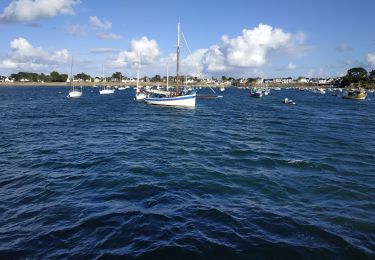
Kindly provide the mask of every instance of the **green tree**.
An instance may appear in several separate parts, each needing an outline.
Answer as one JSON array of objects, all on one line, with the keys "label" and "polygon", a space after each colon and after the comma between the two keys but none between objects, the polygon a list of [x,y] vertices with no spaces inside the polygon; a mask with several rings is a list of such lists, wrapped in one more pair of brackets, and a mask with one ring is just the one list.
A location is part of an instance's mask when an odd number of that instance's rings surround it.
[{"label": "green tree", "polygon": [[58,77],[58,82],[66,82],[68,78],[68,75],[66,74],[60,74]]},{"label": "green tree", "polygon": [[50,76],[51,82],[58,82],[59,77],[59,73],[55,71],[54,71],[50,73]]},{"label": "green tree", "polygon": [[369,78],[373,81],[375,81],[375,70],[372,70],[369,74]]},{"label": "green tree", "polygon": [[122,78],[122,73],[120,72],[116,72],[112,74],[112,79],[117,80],[115,81],[120,81]]},{"label": "green tree", "polygon": [[160,82],[161,80],[161,76],[160,75],[156,75],[150,80],[153,82]]},{"label": "green tree", "polygon": [[347,76],[351,83],[356,83],[360,81],[366,81],[367,79],[367,72],[364,68],[360,67],[356,67],[358,68],[353,68],[349,69],[346,76]]},{"label": "green tree", "polygon": [[80,73],[79,73],[76,75],[74,75],[74,79],[80,79],[86,81],[86,80],[90,80],[91,78],[91,76],[86,74],[82,72]]},{"label": "green tree", "polygon": [[368,81],[368,77],[367,72],[364,68],[360,67],[356,67],[348,70],[346,76],[343,77],[341,84],[343,87],[351,85],[353,83],[367,83]]},{"label": "green tree", "polygon": [[222,81],[227,81],[227,80],[226,76],[223,76],[221,77]]}]

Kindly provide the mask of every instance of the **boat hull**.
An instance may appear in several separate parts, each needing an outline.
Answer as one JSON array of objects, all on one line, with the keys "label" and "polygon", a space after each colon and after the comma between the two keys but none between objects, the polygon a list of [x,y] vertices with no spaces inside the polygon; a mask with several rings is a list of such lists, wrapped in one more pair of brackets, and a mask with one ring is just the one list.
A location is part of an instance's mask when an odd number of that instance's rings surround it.
[{"label": "boat hull", "polygon": [[260,98],[264,95],[260,92],[255,92],[257,93],[250,93],[250,96],[252,97],[259,98]]},{"label": "boat hull", "polygon": [[187,95],[175,97],[165,98],[145,98],[144,100],[147,104],[156,105],[167,106],[186,107],[195,107],[196,105],[196,94],[192,94],[194,95]]},{"label": "boat hull", "polygon": [[367,96],[367,93],[363,92],[354,93],[350,92],[346,92],[342,97],[344,99],[362,100],[365,100]]},{"label": "boat hull", "polygon": [[114,92],[114,90],[112,89],[103,89],[105,90],[101,90],[98,92],[102,95],[106,95],[115,93]]},{"label": "boat hull", "polygon": [[140,93],[136,94],[136,98],[135,96],[136,101],[144,101],[145,97],[146,99],[146,94],[144,93]]},{"label": "boat hull", "polygon": [[80,91],[70,91],[68,95],[68,98],[80,98],[82,96],[82,92]]}]

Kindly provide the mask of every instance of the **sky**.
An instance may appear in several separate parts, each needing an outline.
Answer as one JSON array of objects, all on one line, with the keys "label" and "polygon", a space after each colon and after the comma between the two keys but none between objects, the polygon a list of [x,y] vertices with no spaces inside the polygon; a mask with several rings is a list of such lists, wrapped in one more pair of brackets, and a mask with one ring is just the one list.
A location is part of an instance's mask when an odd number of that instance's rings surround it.
[{"label": "sky", "polygon": [[175,74],[177,30],[177,24],[180,20],[183,35],[181,45],[181,74],[204,77],[220,77],[224,75],[238,78],[260,77],[264,78],[283,77],[334,77],[344,75],[349,68],[361,66],[369,71],[375,69],[375,0],[359,0],[355,1],[343,0],[286,0],[282,1],[276,0],[187,0],[108,0],[104,1],[82,0],[0,0],[0,75],[8,75],[20,71],[49,73],[54,70],[69,74],[72,58],[74,57],[73,70],[75,74],[83,72],[92,76],[107,76],[117,71],[129,77],[135,76],[138,67],[142,76],[166,75],[168,69],[170,76]]}]

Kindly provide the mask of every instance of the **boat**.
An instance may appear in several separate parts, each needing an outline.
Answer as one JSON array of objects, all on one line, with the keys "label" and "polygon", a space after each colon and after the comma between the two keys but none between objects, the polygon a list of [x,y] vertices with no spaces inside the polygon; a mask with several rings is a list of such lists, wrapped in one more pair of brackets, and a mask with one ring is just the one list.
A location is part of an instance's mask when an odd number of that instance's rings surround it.
[{"label": "boat", "polygon": [[[121,91],[126,89],[125,85],[121,85],[122,86],[118,87],[118,90],[122,90]],[[121,74],[120,82],[122,83],[122,76]]]},{"label": "boat", "polygon": [[250,91],[249,95],[252,97],[259,98],[260,98],[264,95],[263,94],[262,90],[257,89],[255,88],[251,88]]},{"label": "boat", "polygon": [[69,91],[68,98],[80,98],[82,95],[82,86],[81,89],[79,89],[75,88],[74,83],[73,74],[72,76],[73,72],[72,74],[73,66],[73,58],[72,56],[71,69],[71,76],[70,78],[71,90]]},{"label": "boat", "polygon": [[170,94],[162,95],[154,93],[152,96],[144,98],[145,103],[152,105],[171,106],[185,107],[194,108],[196,105],[196,94],[194,90],[189,92],[186,91],[180,92],[179,85],[179,70],[180,48],[180,23],[178,23],[177,28],[177,48],[176,53],[177,57],[176,66],[176,82],[175,93],[167,91]]},{"label": "boat", "polygon": [[269,95],[270,91],[271,90],[267,88],[262,90],[262,94],[265,96]]},{"label": "boat", "polygon": [[147,94],[144,87],[140,86],[139,85],[139,77],[138,75],[137,84],[135,96],[135,100],[138,101],[144,101],[144,100],[147,96]]},{"label": "boat", "polygon": [[292,100],[288,100],[290,99],[286,98],[282,101],[282,103],[287,104],[294,104],[292,105],[297,104]]},{"label": "boat", "polygon": [[100,90],[99,91],[100,94],[102,95],[106,95],[113,94],[115,91],[116,90],[112,88],[108,85],[106,86]]},{"label": "boat", "polygon": [[221,87],[220,90],[221,91],[223,91],[221,92],[225,91],[225,87]]},{"label": "boat", "polygon": [[343,92],[343,94],[342,98],[345,99],[363,100],[365,100],[367,96],[367,94],[365,90],[361,89],[358,89],[354,90],[348,90]]},{"label": "boat", "polygon": [[[107,86],[103,86],[99,91],[100,95],[106,95],[113,94],[115,90],[116,89],[112,89],[108,84]],[[102,64],[102,76],[104,82],[103,66]]]}]

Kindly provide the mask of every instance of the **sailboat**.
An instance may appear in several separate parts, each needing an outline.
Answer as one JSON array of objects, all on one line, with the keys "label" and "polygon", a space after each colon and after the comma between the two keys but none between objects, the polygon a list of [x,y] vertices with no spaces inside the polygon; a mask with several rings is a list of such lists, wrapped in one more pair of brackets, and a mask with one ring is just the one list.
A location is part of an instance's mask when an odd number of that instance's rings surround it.
[{"label": "sailboat", "polygon": [[144,99],[147,104],[156,105],[168,106],[191,107],[195,107],[196,105],[196,94],[193,90],[191,94],[185,93],[180,93],[179,86],[179,70],[180,48],[180,23],[178,23],[177,30],[177,49],[176,53],[177,57],[176,68],[176,84],[175,93],[173,93],[169,95],[160,95],[148,97]]},{"label": "sailboat", "polygon": [[[107,86],[103,86],[102,89],[99,90],[100,95],[106,95],[113,94],[115,90],[116,89],[112,89],[108,84]],[[103,64],[102,66],[102,78],[103,76]]]},{"label": "sailboat", "polygon": [[145,89],[139,85],[139,77],[140,63],[141,63],[140,59],[140,55],[138,54],[139,59],[138,63],[137,76],[136,87],[135,100],[138,101],[145,101],[143,100],[147,97]]},{"label": "sailboat", "polygon": [[[120,90],[125,90],[126,89],[124,85],[120,85],[121,86],[117,89]],[[121,74],[120,83],[121,84],[122,82],[122,76]]]},{"label": "sailboat", "polygon": [[74,85],[74,81],[72,73],[73,65],[73,57],[72,57],[70,78],[71,90],[69,91],[68,98],[80,98],[82,95],[82,90],[76,89]]}]

